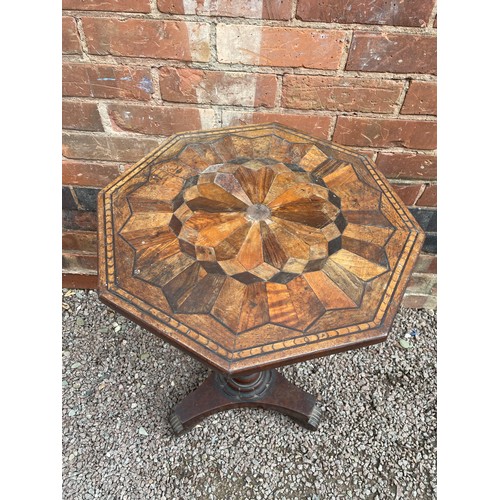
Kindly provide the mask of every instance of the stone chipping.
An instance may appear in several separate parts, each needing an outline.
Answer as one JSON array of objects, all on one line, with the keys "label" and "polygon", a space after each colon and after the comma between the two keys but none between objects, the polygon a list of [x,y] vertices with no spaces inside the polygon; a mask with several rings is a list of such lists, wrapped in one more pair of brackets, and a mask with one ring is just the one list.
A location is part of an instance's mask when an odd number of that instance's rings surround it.
[{"label": "stone chipping", "polygon": [[317,396],[323,413],[318,431],[312,432],[301,427],[286,416],[270,411],[255,409],[232,410],[211,416],[186,434],[175,436],[167,420],[172,408],[205,379],[210,371],[199,362],[114,312],[99,301],[96,292],[62,289],[62,332],[62,483],[63,499],[169,500],[174,499],[322,499],[436,499],[436,352],[437,316],[435,311],[401,308],[395,319],[388,340],[381,344],[285,367],[278,369],[293,382]]}]

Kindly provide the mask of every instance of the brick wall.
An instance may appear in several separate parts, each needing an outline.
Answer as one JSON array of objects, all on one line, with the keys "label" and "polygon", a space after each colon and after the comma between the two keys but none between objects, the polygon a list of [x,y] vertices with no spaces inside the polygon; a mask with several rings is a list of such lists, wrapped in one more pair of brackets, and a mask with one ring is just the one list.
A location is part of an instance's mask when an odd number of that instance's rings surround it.
[{"label": "brick wall", "polygon": [[434,307],[436,290],[436,32],[437,22],[435,0],[340,0],[335,2],[298,0],[63,0],[63,269],[65,285],[93,286],[96,272],[96,195],[102,188],[172,133],[232,125],[277,121],[324,139],[349,146],[371,157],[390,181],[427,233],[424,250],[408,288],[404,304],[413,307]]}]

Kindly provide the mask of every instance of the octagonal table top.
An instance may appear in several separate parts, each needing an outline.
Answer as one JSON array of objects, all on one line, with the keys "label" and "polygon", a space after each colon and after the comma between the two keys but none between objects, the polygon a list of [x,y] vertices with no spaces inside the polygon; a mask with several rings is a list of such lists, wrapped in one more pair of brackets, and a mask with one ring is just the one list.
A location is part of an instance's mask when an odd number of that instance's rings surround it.
[{"label": "octagonal table top", "polygon": [[232,374],[260,370],[367,345],[385,340],[424,238],[422,229],[371,160],[345,147],[322,141],[276,124],[269,124],[176,134],[101,191],[99,198],[99,296],[104,302],[141,325],[223,373]]}]

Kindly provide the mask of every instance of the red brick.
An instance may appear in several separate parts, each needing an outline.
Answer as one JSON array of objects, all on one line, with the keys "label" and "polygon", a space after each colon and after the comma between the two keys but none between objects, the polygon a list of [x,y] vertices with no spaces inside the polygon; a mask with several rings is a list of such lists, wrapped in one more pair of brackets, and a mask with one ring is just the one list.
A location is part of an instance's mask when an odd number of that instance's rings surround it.
[{"label": "red brick", "polygon": [[403,114],[418,114],[437,115],[437,86],[435,82],[412,81],[405,98],[403,106],[400,113]]},{"label": "red brick", "polygon": [[437,255],[421,253],[417,260],[414,268],[414,272],[421,273],[428,273],[437,274]]},{"label": "red brick", "polygon": [[97,205],[98,197],[100,190],[99,188],[91,187],[79,187],[73,186],[73,192],[77,201],[80,210],[93,211],[97,211]]},{"label": "red brick", "polygon": [[63,9],[68,10],[106,11],[119,12],[129,12],[150,13],[150,0],[62,0]]},{"label": "red brick", "polygon": [[67,230],[97,231],[97,216],[96,212],[73,210],[62,210],[62,230]]},{"label": "red brick", "polygon": [[62,278],[62,288],[79,289],[96,289],[98,283],[97,270],[95,274],[68,273],[63,273]]},{"label": "red brick", "polygon": [[83,133],[63,133],[63,155],[67,158],[74,159],[103,160],[133,162],[138,161],[158,146],[161,141],[160,139],[147,138],[115,137],[110,137],[103,134],[97,135],[81,132]]},{"label": "red brick", "polygon": [[62,235],[62,246],[63,250],[69,251],[73,251],[91,253],[97,253],[97,232],[73,231],[65,231]]},{"label": "red brick", "polygon": [[88,163],[84,162],[66,161],[62,161],[62,183],[66,185],[88,186],[95,187],[104,187],[122,173],[123,169],[119,165]]},{"label": "red brick", "polygon": [[385,176],[391,179],[410,179],[435,180],[437,176],[437,158],[431,155],[407,153],[399,153],[379,152],[376,161],[377,167],[383,172]]},{"label": "red brick", "polygon": [[285,27],[277,27],[246,25],[229,25],[219,24],[217,28],[217,53],[219,62],[234,64],[238,63],[245,64],[267,66],[314,68],[321,69],[338,69],[345,41],[345,33],[337,30],[312,29]]},{"label": "red brick", "polygon": [[421,196],[418,200],[416,204],[418,206],[434,207],[437,206],[437,184],[432,184],[426,186],[425,190]]},{"label": "red brick", "polygon": [[428,273],[422,274],[414,273],[410,278],[406,289],[406,293],[410,294],[414,293],[421,294],[432,294],[436,293],[437,281],[437,275]]},{"label": "red brick", "polygon": [[96,272],[98,266],[97,259],[97,255],[93,254],[80,253],[74,252],[64,252],[63,255],[63,270],[72,272],[85,271],[91,271]]},{"label": "red brick", "polygon": [[88,49],[90,54],[169,59],[208,62],[210,58],[210,48],[209,44],[210,28],[208,23],[200,23],[164,20],[126,19],[122,20],[114,18],[99,18],[83,17],[82,22],[84,31],[86,36]]},{"label": "red brick", "polygon": [[72,129],[90,131],[102,131],[103,127],[97,106],[95,103],[66,101],[62,103],[62,123],[64,129]]},{"label": "red brick", "polygon": [[71,190],[69,186],[62,186],[62,200],[61,198],[62,205],[62,209],[65,210],[74,210],[78,209],[76,198],[72,189]]},{"label": "red brick", "polygon": [[334,111],[388,113],[392,113],[403,88],[403,82],[317,76],[285,75],[283,82],[283,92],[282,105],[289,108],[306,109],[324,109]]},{"label": "red brick", "polygon": [[374,72],[417,73],[425,73],[436,74],[437,69],[436,60],[436,36],[431,36],[408,34],[367,33],[355,32],[350,49],[346,67],[347,70]]},{"label": "red brick", "polygon": [[187,108],[170,108],[158,106],[120,105],[116,104],[108,105],[108,112],[113,125],[119,130],[124,130],[146,134],[167,136],[176,133],[205,128],[214,128],[215,120],[215,114],[213,110],[209,109]]},{"label": "red brick", "polygon": [[369,158],[373,161],[375,161],[377,153],[379,153],[375,150],[373,150],[361,148],[352,148],[358,153],[364,156]]},{"label": "red brick", "polygon": [[420,192],[422,188],[422,184],[400,184],[392,182],[391,184],[394,189],[405,205],[410,206],[414,205],[417,198],[417,196]]},{"label": "red brick", "polygon": [[182,0],[158,0],[158,9],[162,12],[170,14],[202,15],[209,16],[238,17],[261,19],[288,20],[292,18],[292,0],[264,0],[261,2],[250,2],[247,0],[218,0],[216,3],[211,0],[197,0],[196,6],[194,2],[185,2]]},{"label": "red brick", "polygon": [[414,295],[408,294],[403,297],[402,305],[407,308],[426,309],[431,309],[435,310],[437,307],[437,297],[432,295]]},{"label": "red brick", "polygon": [[160,70],[160,86],[162,98],[167,101],[189,103],[233,105],[259,107],[257,106],[273,107],[277,90],[277,79],[275,75],[265,74],[219,71],[207,71],[195,69],[165,67]]},{"label": "red brick", "polygon": [[63,95],[71,97],[121,98],[126,99],[149,100],[153,91],[151,74],[148,68],[133,68],[125,66],[119,66],[88,64],[63,64],[62,74],[63,78]]},{"label": "red brick", "polygon": [[230,111],[222,110],[222,126],[228,126],[276,122],[289,127],[294,128],[322,139],[327,139],[329,135],[329,130],[332,124],[332,118],[327,116],[294,114],[285,114],[261,112],[248,113],[235,111]]},{"label": "red brick", "polygon": [[66,16],[62,16],[62,52],[66,54],[81,54],[82,52],[80,44],[80,40],[78,35],[76,22],[74,18]]},{"label": "red brick", "polygon": [[298,0],[297,9],[297,18],[306,21],[367,24],[401,26],[410,26],[425,27],[430,18],[435,0],[399,0],[395,2],[384,0],[340,0],[335,1],[317,0]]},{"label": "red brick", "polygon": [[340,116],[335,127],[334,141],[340,144],[367,147],[403,147],[417,149],[436,149],[436,123],[432,121],[423,121],[395,119],[387,119]]}]

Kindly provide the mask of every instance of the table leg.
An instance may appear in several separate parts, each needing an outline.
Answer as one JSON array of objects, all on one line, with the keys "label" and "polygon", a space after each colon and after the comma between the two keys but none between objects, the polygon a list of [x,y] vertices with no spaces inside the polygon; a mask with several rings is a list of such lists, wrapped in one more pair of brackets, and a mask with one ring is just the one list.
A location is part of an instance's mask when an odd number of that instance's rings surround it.
[{"label": "table leg", "polygon": [[315,397],[291,383],[282,375],[274,369],[242,376],[226,377],[217,373],[212,373],[202,384],[175,407],[170,417],[171,424],[176,434],[187,430],[206,417],[217,412],[235,408],[248,407],[258,407],[278,411],[289,416],[310,430],[317,430],[321,413],[316,403]]}]

